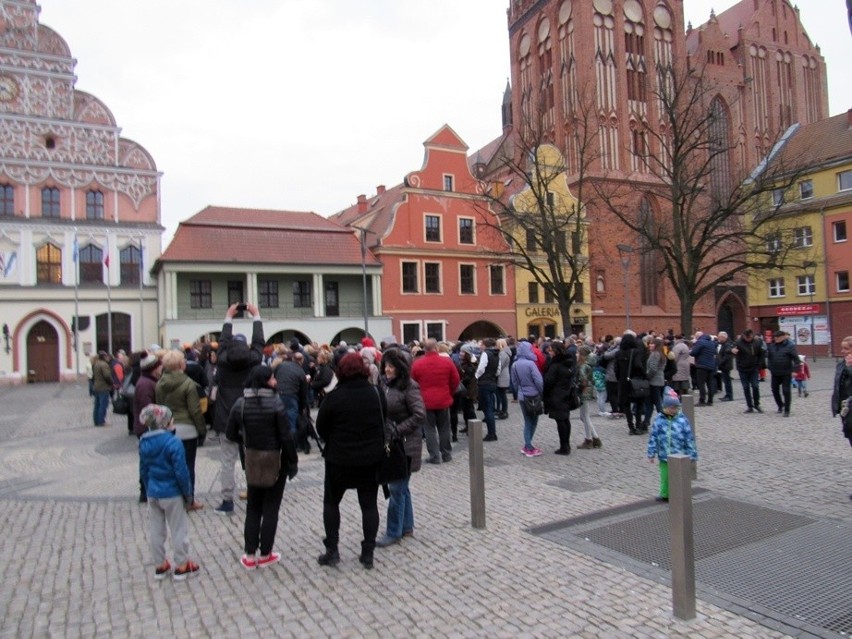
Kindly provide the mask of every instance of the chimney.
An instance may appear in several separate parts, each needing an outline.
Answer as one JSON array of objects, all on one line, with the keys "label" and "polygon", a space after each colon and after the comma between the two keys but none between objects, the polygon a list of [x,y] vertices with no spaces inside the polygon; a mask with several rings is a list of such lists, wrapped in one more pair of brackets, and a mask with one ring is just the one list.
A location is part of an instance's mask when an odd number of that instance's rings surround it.
[{"label": "chimney", "polygon": [[385,185],[378,185],[376,188],[376,192],[377,196],[383,195],[384,194],[386,189]]},{"label": "chimney", "polygon": [[362,194],[357,196],[358,214],[367,213],[368,208],[366,194]]},{"label": "chimney", "polygon": [[848,129],[852,129],[852,109],[847,110],[847,127]]}]

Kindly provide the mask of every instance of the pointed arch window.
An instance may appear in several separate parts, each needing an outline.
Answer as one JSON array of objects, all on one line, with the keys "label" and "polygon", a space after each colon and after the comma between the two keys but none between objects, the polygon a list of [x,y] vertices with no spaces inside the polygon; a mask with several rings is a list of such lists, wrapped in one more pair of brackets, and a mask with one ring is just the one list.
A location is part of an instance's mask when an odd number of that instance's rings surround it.
[{"label": "pointed arch window", "polygon": [[120,267],[121,283],[129,285],[135,284],[138,285],[140,281],[142,264],[142,253],[139,247],[135,245],[131,245],[120,251]]},{"label": "pointed arch window", "polygon": [[640,285],[641,305],[646,306],[659,306],[658,289],[658,250],[653,248],[647,237],[653,237],[656,224],[650,203],[647,198],[642,198],[639,209],[639,220],[644,231],[642,239],[642,248],[640,254]]},{"label": "pointed arch window", "polygon": [[727,107],[721,97],[717,96],[712,100],[710,110],[710,121],[708,127],[710,162],[710,184],[711,194],[716,202],[724,201],[730,194],[732,186],[731,181],[731,174],[730,153],[731,149],[730,136],[730,125]]},{"label": "pointed arch window", "polygon": [[51,243],[47,243],[38,249],[36,253],[37,283],[42,284],[61,284],[62,280],[62,272],[61,268],[62,252],[59,247]]},{"label": "pointed arch window", "polygon": [[80,249],[79,254],[79,272],[81,284],[103,283],[103,266],[102,268],[103,253],[102,249],[92,243]]}]

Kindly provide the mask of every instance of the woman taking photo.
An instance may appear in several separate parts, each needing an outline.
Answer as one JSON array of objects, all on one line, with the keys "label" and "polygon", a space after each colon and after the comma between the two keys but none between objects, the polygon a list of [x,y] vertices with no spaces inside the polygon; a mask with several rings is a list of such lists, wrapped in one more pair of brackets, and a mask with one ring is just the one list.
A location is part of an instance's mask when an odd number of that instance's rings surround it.
[{"label": "woman taking photo", "polygon": [[175,434],[183,444],[193,492],[193,500],[186,510],[193,511],[199,510],[204,506],[194,499],[195,477],[195,462],[199,439],[205,437],[207,428],[201,408],[197,384],[185,374],[186,364],[184,353],[178,350],[169,350],[162,356],[163,373],[157,382],[155,391],[156,403],[167,406],[172,412],[175,425]]},{"label": "woman taking photo", "polygon": [[410,474],[420,470],[422,461],[422,436],[426,412],[419,386],[414,380],[410,379],[410,366],[404,354],[398,349],[394,348],[384,352],[381,363],[383,387],[386,398],[388,419],[395,423],[397,437],[405,437],[405,449],[408,460],[409,474],[405,479],[388,483],[388,488],[390,493],[386,521],[386,534],[375,543],[379,547],[385,547],[399,542],[403,537],[412,535],[414,528],[413,502],[409,488]]},{"label": "woman taking photo", "polygon": [[318,564],[332,567],[339,563],[339,552],[340,502],[347,489],[356,489],[362,516],[363,538],[359,560],[365,568],[371,569],[379,520],[377,504],[378,485],[377,472],[384,450],[384,418],[387,413],[387,404],[384,394],[369,383],[369,370],[359,353],[349,353],[341,359],[336,371],[338,383],[335,389],[326,395],[318,412],[316,423],[318,433],[325,442],[325,475],[323,505],[323,519],[326,536],[324,540],[326,551],[318,557]]},{"label": "woman taking photo", "polygon": [[[243,567],[249,570],[274,564],[280,560],[280,554],[272,551],[276,534],[280,507],[287,478],[294,479],[298,470],[298,458],[284,406],[275,389],[276,381],[273,371],[267,365],[258,365],[251,369],[242,397],[236,400],[230,413],[225,435],[229,440],[238,442],[242,439],[247,453],[247,479],[251,470],[248,466],[253,462],[249,451],[280,451],[280,470],[274,483],[270,487],[254,486],[249,482],[247,489],[246,518],[244,528],[244,554],[240,561]],[[259,548],[260,556],[256,557]]]}]

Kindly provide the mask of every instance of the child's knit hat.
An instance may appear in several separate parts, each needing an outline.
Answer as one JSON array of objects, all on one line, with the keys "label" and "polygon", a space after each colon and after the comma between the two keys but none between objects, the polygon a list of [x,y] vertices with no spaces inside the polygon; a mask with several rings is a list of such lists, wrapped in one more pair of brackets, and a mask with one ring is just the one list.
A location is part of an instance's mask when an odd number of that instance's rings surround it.
[{"label": "child's knit hat", "polygon": [[664,390],[663,395],[662,404],[663,408],[674,407],[680,407],[681,403],[680,399],[675,391],[670,387],[666,386]]},{"label": "child's knit hat", "polygon": [[140,420],[146,427],[149,431],[162,430],[168,426],[172,419],[172,411],[167,406],[155,404],[149,404],[142,409],[140,413]]}]

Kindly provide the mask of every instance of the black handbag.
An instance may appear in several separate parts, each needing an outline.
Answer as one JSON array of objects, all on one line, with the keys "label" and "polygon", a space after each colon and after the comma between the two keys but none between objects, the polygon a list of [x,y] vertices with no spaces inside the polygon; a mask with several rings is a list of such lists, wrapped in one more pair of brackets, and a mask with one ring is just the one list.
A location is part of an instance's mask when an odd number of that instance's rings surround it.
[{"label": "black handbag", "polygon": [[525,396],[522,401],[524,411],[529,415],[542,415],[544,412],[544,407],[541,395],[537,394],[532,396]]},{"label": "black handbag", "polygon": [[377,480],[380,485],[386,485],[391,482],[403,480],[409,476],[409,468],[408,459],[405,449],[405,438],[397,435],[395,426],[385,420],[378,389],[374,387],[379,403],[381,416],[386,432],[384,450],[377,472]]},{"label": "black handbag", "polygon": [[128,399],[124,395],[120,393],[116,393],[112,400],[113,413],[119,415],[127,415],[130,411],[130,403]]},{"label": "black handbag", "polygon": [[650,397],[650,384],[649,380],[639,378],[635,379],[631,378],[633,351],[630,352],[627,376],[627,380],[630,384],[630,397],[633,399],[644,399]]}]

